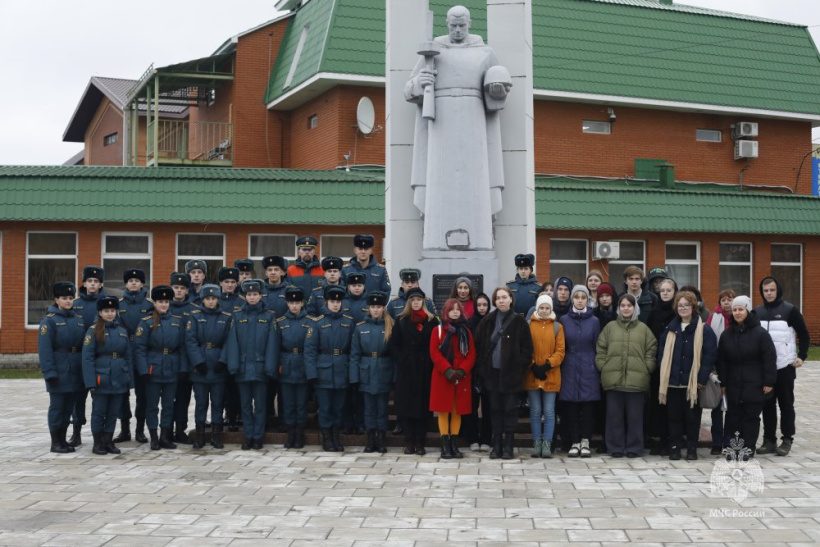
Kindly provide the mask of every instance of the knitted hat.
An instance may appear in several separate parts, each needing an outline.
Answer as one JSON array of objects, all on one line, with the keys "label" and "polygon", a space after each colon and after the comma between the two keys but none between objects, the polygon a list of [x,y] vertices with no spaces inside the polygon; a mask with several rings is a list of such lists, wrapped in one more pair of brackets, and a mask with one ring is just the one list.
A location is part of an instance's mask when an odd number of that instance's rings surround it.
[{"label": "knitted hat", "polygon": [[589,300],[590,294],[588,288],[583,285],[578,284],[580,285],[575,285],[571,290],[570,299],[572,299],[573,298],[575,294],[580,292],[585,294]]},{"label": "knitted hat", "polygon": [[458,277],[455,282],[455,286],[457,287],[458,285],[462,283],[466,283],[471,290],[472,288],[472,282],[469,278],[462,276],[463,277]]},{"label": "knitted hat", "polygon": [[745,295],[741,295],[734,298],[732,302],[732,306],[733,310],[736,306],[741,306],[746,308],[748,312],[752,312],[752,304],[751,299]]},{"label": "knitted hat", "polygon": [[553,302],[552,298],[548,295],[542,295],[537,298],[536,305],[536,312],[542,304],[547,304],[552,311],[553,307]]},{"label": "knitted hat", "polygon": [[557,290],[559,286],[563,286],[567,287],[567,289],[571,291],[574,285],[573,281],[567,277],[563,276],[558,278],[555,282],[554,289]]},{"label": "knitted hat", "polygon": [[614,298],[615,296],[615,292],[614,288],[611,284],[607,282],[603,282],[598,288],[597,293],[598,298],[603,294],[607,294]]}]

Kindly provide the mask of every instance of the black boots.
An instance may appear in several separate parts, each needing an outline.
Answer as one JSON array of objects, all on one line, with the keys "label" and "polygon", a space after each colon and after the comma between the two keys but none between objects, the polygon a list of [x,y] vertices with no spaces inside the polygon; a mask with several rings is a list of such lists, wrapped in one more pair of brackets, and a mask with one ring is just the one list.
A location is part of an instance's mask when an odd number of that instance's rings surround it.
[{"label": "black boots", "polygon": [[344,448],[340,440],[341,428],[335,426],[332,430],[332,438],[333,450],[337,452],[343,452]]},{"label": "black boots", "polygon": [[493,445],[492,449],[490,453],[490,459],[497,459],[502,457],[502,438],[501,434],[494,434],[492,439]]},{"label": "black boots", "polygon": [[296,430],[293,448],[299,449],[303,449],[305,445],[305,438],[304,425],[296,426]]},{"label": "black boots", "polygon": [[224,447],[222,437],[223,429],[223,425],[212,425],[212,432],[211,445],[216,449],[223,449]]},{"label": "black boots", "polygon": [[114,444],[115,443],[127,442],[132,440],[130,429],[130,420],[126,419],[121,419],[121,430],[119,435],[113,439]]},{"label": "black boots", "polygon": [[59,438],[60,444],[63,448],[67,449],[68,453],[72,453],[75,452],[75,447],[69,444],[66,439],[68,426],[64,426],[60,432],[60,436]]},{"label": "black boots", "polygon": [[441,459],[452,459],[453,457],[451,450],[450,439],[450,435],[441,435]]},{"label": "black boots", "polygon": [[205,427],[204,423],[197,423],[195,426],[195,430],[196,432],[194,441],[192,443],[192,448],[196,449],[200,449],[204,447],[205,442],[204,441],[204,431]]},{"label": "black boots", "polygon": [[365,453],[372,453],[376,451],[376,431],[373,429],[367,429],[367,442],[365,447],[363,451]]},{"label": "black boots", "polygon": [[284,444],[284,448],[287,449],[294,448],[295,444],[296,430],[296,426],[287,426],[287,438]]},{"label": "black boots", "polygon": [[175,441],[181,444],[193,444],[193,442],[190,438],[185,431],[185,425],[181,423],[176,423],[176,432],[175,436],[171,436],[168,441]]},{"label": "black boots", "polygon": [[113,433],[103,433],[101,439],[103,445],[108,454],[121,454],[121,450],[118,448],[116,446],[113,439]]},{"label": "black boots", "polygon": [[502,459],[513,459],[514,445],[514,432],[509,432],[505,434],[503,450],[502,455]]},{"label": "black boots", "polygon": [[106,455],[108,452],[105,445],[104,433],[92,433],[93,441],[92,453],[100,455]]},{"label": "black boots", "polygon": [[462,459],[463,455],[460,451],[458,447],[458,435],[449,435],[450,443],[450,453],[453,458],[458,459]]},{"label": "black boots", "polygon": [[82,425],[73,425],[72,437],[67,441],[68,446],[72,447],[76,447],[82,445],[81,436],[81,431]]},{"label": "black boots", "polygon": [[166,429],[162,428],[160,433],[159,444],[160,448],[167,449],[176,449],[177,445],[173,443],[172,431],[170,428]]},{"label": "black boots", "polygon": [[322,447],[323,451],[330,452],[334,452],[335,450],[332,437],[332,429],[321,429],[322,439]]},{"label": "black boots", "polygon": [[161,448],[156,429],[149,429],[150,441],[150,450],[159,450]]},{"label": "black boots", "polygon": [[135,433],[134,437],[136,441],[140,443],[144,443],[149,442],[145,435],[145,429],[144,431],[145,424],[145,420],[137,419],[136,424]]},{"label": "black boots", "polygon": [[386,430],[376,430],[376,451],[383,454],[387,452],[386,443]]},{"label": "black boots", "polygon": [[51,442],[51,446],[50,451],[54,453],[69,453],[68,446],[64,447],[61,442],[62,436],[62,430],[54,430],[50,432]]}]

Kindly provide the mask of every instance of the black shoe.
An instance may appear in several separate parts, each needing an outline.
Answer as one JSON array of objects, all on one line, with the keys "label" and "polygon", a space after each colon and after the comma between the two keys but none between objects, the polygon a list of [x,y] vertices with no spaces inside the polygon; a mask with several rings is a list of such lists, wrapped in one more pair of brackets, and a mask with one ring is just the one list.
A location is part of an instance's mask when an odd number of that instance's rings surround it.
[{"label": "black shoe", "polygon": [[686,459],[688,461],[693,461],[698,459],[697,450],[694,448],[689,448],[688,450],[687,448]]},{"label": "black shoe", "polygon": [[631,452],[627,452],[626,455],[626,457],[632,459],[640,457],[641,456],[637,453]]},{"label": "black shoe", "polygon": [[92,433],[93,442],[92,453],[99,455],[106,455],[108,452],[105,445],[105,441],[103,437],[103,433]]},{"label": "black shoe", "polygon": [[242,443],[241,446],[241,450],[250,450],[252,447],[252,440],[248,438],[244,438]]},{"label": "black shoe", "polygon": [[63,447],[60,441],[61,437],[61,431],[50,431],[51,442],[51,446],[50,451],[54,453],[69,453],[68,447]]},{"label": "black shoe", "polygon": [[367,440],[366,445],[363,451],[365,453],[372,453],[376,451],[376,441],[375,430],[371,429],[367,431]]},{"label": "black shoe", "polygon": [[407,455],[411,455],[416,453],[416,448],[413,446],[407,445],[403,450],[403,454]]},{"label": "black shoe", "polygon": [[305,426],[301,425],[296,427],[296,431],[294,444],[294,448],[299,449],[303,449],[305,445],[305,436],[304,427]]},{"label": "black shoe", "polygon": [[192,448],[196,449],[200,449],[204,447],[205,442],[204,441],[204,434],[205,426],[203,423],[195,424],[195,438],[192,444]]},{"label": "black shoe", "polygon": [[223,449],[224,447],[222,437],[223,429],[223,425],[213,425],[212,428],[212,432],[211,445],[216,449]]},{"label": "black shoe", "polygon": [[458,435],[450,435],[450,452],[453,458],[458,459],[462,459],[463,455],[460,451],[458,447]]},{"label": "black shoe", "polygon": [[676,461],[681,459],[681,450],[678,446],[674,446],[670,448],[670,450],[669,459],[672,461]]},{"label": "black shoe", "polygon": [[341,442],[340,437],[341,432],[339,427],[332,428],[332,439],[333,451],[338,452],[344,452],[344,447]]},{"label": "black shoe", "polygon": [[335,451],[332,438],[332,429],[321,429],[322,443],[322,450],[328,452],[333,452]]},{"label": "black shoe", "polygon": [[139,443],[144,443],[149,442],[145,435],[144,429],[145,425],[145,421],[138,419],[136,423],[135,433],[134,438]]},{"label": "black shoe", "polygon": [[262,450],[264,445],[263,444],[262,439],[254,439],[252,443],[252,448],[255,450]]},{"label": "black shoe", "polygon": [[387,452],[386,441],[386,430],[376,430],[376,451],[383,454]]},{"label": "black shoe", "polygon": [[60,439],[60,444],[63,448],[67,449],[68,453],[72,453],[75,452],[75,448],[69,445],[66,439],[68,426],[64,426],[60,432],[59,441]]},{"label": "black shoe", "polygon": [[82,445],[81,435],[81,431],[82,425],[74,425],[73,427],[72,434],[70,438],[67,442],[68,446],[72,447],[76,447]]},{"label": "black shoe", "polygon": [[501,435],[493,435],[493,447],[490,453],[490,459],[497,459],[502,457],[502,439]]},{"label": "black shoe", "polygon": [[441,453],[440,455],[441,459],[452,459],[453,457],[451,450],[449,436],[447,435],[442,435],[440,441],[441,439]]},{"label": "black shoe", "polygon": [[610,454],[612,458],[621,458],[625,455],[621,452],[614,452]]},{"label": "black shoe", "polygon": [[296,428],[292,426],[287,426],[287,435],[286,440],[283,447],[284,449],[288,449],[293,448],[295,444]]},{"label": "black shoe", "polygon": [[177,443],[189,445],[193,444],[192,440],[185,431],[185,427],[181,424],[177,424],[175,436],[173,438]]},{"label": "black shoe", "polygon": [[403,427],[401,423],[397,421],[397,422],[392,432],[393,435],[399,435],[403,434]]},{"label": "black shoe", "polygon": [[723,454],[722,453],[722,447],[720,446],[713,446],[709,454],[715,456]]},{"label": "black shoe", "polygon": [[513,459],[514,455],[514,432],[507,432],[504,437],[504,443],[502,453],[502,459]]},{"label": "black shoe", "polygon": [[132,440],[130,429],[130,420],[123,419],[120,420],[121,424],[121,430],[119,434],[112,440],[114,443],[118,443],[127,442]]},{"label": "black shoe", "polygon": [[415,450],[415,454],[419,456],[423,456],[427,454],[426,448],[423,446],[417,446]]},{"label": "black shoe", "polygon": [[113,433],[104,433],[102,438],[104,442],[104,446],[107,453],[112,454],[121,454],[121,449],[117,448],[113,439]]},{"label": "black shoe", "polygon": [[167,449],[176,449],[177,445],[172,441],[172,433],[171,429],[166,429],[162,428],[160,433],[159,444],[160,448]]},{"label": "black shoe", "polygon": [[150,450],[160,450],[160,445],[156,429],[149,430],[150,440]]}]

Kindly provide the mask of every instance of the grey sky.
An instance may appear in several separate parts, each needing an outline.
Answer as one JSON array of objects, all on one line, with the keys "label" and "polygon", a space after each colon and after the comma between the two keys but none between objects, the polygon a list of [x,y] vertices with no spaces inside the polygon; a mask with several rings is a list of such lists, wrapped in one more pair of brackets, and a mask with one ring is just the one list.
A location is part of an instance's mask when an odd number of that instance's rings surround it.
[{"label": "grey sky", "polygon": [[[187,2],[148,0],[133,4],[103,0],[34,0],[25,2],[4,2],[0,12],[0,35],[7,46],[0,100],[4,108],[4,131],[0,131],[0,165],[33,164],[50,165],[62,163],[82,148],[81,143],[62,143],[62,135],[91,77],[100,76],[138,79],[149,65],[162,66],[209,55],[228,38],[275,17],[274,0],[240,0],[233,2],[203,0],[193,3]],[[812,0],[686,0],[680,3],[810,25],[815,43],[820,44],[820,2]],[[814,130],[814,140],[820,143],[820,130]]]}]

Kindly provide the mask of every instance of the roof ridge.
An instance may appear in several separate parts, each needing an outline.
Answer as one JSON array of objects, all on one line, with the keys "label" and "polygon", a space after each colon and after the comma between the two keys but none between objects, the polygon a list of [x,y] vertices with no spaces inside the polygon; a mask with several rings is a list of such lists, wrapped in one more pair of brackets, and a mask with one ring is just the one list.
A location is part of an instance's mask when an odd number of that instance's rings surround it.
[{"label": "roof ridge", "polygon": [[655,9],[705,15],[751,21],[806,28],[807,26],[802,24],[766,18],[756,16],[706,8],[684,4],[677,4],[675,3],[665,4],[658,0],[581,0],[599,3],[626,5],[640,8]]}]

